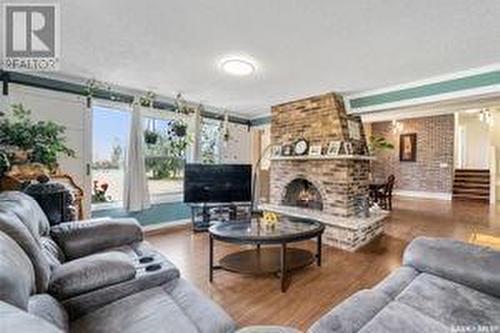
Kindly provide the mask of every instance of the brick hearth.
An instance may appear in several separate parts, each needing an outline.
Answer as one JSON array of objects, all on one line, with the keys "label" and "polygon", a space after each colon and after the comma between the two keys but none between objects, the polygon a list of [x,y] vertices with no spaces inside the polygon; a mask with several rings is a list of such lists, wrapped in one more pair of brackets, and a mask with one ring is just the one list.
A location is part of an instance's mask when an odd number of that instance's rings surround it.
[{"label": "brick hearth", "polygon": [[[294,143],[298,138],[305,138],[312,145],[320,145],[326,150],[330,141],[339,140],[352,143],[354,155],[336,159],[272,159],[270,177],[271,191],[270,204],[261,208],[286,214],[316,219],[326,224],[323,243],[349,250],[355,250],[368,242],[383,231],[382,219],[387,215],[382,212],[372,212],[371,218],[357,217],[359,198],[366,198],[368,193],[370,160],[366,156],[362,156],[366,150],[366,141],[360,118],[346,115],[342,98],[333,92],[323,95],[283,104],[272,107],[271,136],[272,144],[281,146]],[[323,201],[323,209],[319,211],[305,208],[285,206],[282,203],[286,187],[290,182],[298,178],[306,179],[318,189]],[[361,140],[355,140],[349,137],[348,120],[354,121],[360,124],[361,132]]]}]

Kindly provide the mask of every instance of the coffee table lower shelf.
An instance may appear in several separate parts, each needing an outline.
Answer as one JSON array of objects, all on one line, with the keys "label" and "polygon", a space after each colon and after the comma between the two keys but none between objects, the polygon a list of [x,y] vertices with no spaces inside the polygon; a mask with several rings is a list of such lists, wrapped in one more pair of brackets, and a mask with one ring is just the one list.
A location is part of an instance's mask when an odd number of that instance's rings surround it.
[{"label": "coffee table lower shelf", "polygon": [[[262,247],[257,249],[245,250],[227,255],[220,260],[219,263],[220,268],[232,272],[243,274],[256,275],[278,273],[281,271],[281,247]],[[312,264],[315,261],[314,256],[310,251],[294,248],[286,248],[286,270],[290,271],[302,268]]]}]

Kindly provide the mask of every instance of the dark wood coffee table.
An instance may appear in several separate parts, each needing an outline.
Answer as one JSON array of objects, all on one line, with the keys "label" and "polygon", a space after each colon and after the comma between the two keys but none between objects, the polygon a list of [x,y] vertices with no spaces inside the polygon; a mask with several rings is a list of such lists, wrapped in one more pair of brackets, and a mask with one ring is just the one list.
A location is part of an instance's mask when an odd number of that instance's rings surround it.
[{"label": "dark wood coffee table", "polygon": [[[324,225],[316,221],[282,216],[278,216],[278,222],[274,228],[265,227],[260,218],[254,218],[242,221],[217,222],[209,228],[210,245],[209,254],[209,281],[213,282],[213,270],[222,269],[236,273],[257,275],[262,274],[279,274],[282,292],[286,292],[288,272],[310,265],[316,260],[317,265],[321,267],[321,237],[324,230]],[[227,255],[220,260],[218,265],[214,265],[214,240],[236,244],[249,244],[256,245],[255,249],[243,250]],[[317,237],[317,253],[314,254],[307,250],[287,247],[287,244]],[[261,245],[280,245],[278,246],[261,247]]]}]

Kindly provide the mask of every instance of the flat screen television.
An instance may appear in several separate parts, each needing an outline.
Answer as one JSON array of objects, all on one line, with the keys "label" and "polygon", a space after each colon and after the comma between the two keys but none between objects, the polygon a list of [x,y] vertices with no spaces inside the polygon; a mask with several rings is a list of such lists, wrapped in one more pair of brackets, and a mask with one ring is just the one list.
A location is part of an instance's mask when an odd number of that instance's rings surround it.
[{"label": "flat screen television", "polygon": [[222,164],[218,165],[196,164],[186,164],[184,174],[184,202],[189,203],[217,203],[240,202],[246,202],[251,201],[251,191],[252,169],[251,165]]}]

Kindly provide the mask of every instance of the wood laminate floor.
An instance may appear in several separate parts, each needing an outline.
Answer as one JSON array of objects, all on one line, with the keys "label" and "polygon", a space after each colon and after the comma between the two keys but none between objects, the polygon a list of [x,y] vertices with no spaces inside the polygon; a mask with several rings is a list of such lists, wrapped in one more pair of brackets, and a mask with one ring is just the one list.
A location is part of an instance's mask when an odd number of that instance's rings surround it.
[{"label": "wood laminate floor", "polygon": [[[213,284],[208,283],[208,239],[206,233],[193,234],[189,228],[179,229],[147,237],[150,242],[180,268],[182,276],[193,283],[207,295],[222,306],[240,325],[267,324],[288,325],[305,331],[316,320],[334,306],[359,290],[372,287],[400,265],[403,251],[409,241],[418,236],[423,235],[467,240],[474,231],[500,236],[500,206],[495,207],[480,203],[455,201],[451,202],[447,201],[395,198],[393,214],[386,220],[385,234],[355,253],[351,253],[326,246],[323,247],[323,267],[318,267],[314,265],[300,271],[294,272],[287,293],[280,293],[279,278],[271,276],[258,277],[246,276],[216,270]],[[238,250],[238,246],[215,242],[215,257],[219,258],[224,255]],[[308,248],[314,251],[315,243],[311,241],[296,243],[299,248]]]}]

